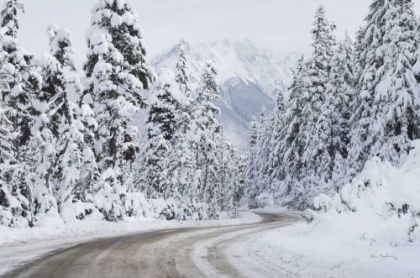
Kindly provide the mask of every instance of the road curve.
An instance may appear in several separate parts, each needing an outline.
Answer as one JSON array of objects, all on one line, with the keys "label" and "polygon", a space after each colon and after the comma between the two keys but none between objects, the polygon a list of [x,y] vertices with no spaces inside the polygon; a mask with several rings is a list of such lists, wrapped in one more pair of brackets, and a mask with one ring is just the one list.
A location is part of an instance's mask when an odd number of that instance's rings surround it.
[{"label": "road curve", "polygon": [[230,227],[198,228],[189,228],[166,230],[143,233],[113,238],[103,239],[77,245],[68,249],[57,251],[27,264],[16,270],[5,275],[4,277],[34,278],[71,278],[92,277],[96,278],[135,277],[159,278],[198,277],[281,277],[278,270],[262,267],[253,259],[245,254],[244,243],[264,232],[290,225],[298,221],[300,217],[287,214],[257,213],[263,218],[262,222],[256,224]]}]

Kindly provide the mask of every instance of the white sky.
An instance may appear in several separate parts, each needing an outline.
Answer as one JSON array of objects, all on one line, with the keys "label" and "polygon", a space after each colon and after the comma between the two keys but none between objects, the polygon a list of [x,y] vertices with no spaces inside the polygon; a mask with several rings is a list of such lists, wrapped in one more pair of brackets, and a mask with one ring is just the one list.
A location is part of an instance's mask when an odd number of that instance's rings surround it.
[{"label": "white sky", "polygon": [[[132,0],[139,13],[141,26],[145,31],[145,40],[148,47],[148,59],[152,58],[159,52],[172,46],[182,38],[194,44],[219,39],[227,39],[249,38],[261,47],[301,51],[308,50],[311,40],[310,31],[316,9],[321,3],[325,6],[328,18],[338,25],[337,37],[342,37],[346,29],[353,36],[367,14],[371,0]],[[21,0],[27,7],[27,14],[20,15],[21,23],[19,39],[23,47],[35,54],[48,50],[45,29],[50,22],[72,31],[76,54],[76,58],[79,64],[83,62],[86,50],[85,41],[85,34],[90,22],[90,11],[92,7],[98,0]],[[418,16],[420,14],[420,2],[415,7]]]}]

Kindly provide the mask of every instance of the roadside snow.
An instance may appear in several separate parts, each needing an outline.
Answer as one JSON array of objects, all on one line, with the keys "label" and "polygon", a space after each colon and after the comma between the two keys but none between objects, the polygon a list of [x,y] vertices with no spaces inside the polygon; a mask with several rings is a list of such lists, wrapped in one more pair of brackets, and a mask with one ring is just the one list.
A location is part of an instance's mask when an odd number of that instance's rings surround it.
[{"label": "roadside snow", "polygon": [[365,278],[420,277],[420,242],[412,243],[406,243],[405,245],[393,246],[388,243],[379,243],[367,236],[376,227],[384,225],[377,220],[377,215],[372,214],[361,218],[356,215],[344,215],[316,225],[309,225],[305,223],[296,224],[290,227],[286,227],[273,232],[269,232],[257,238],[247,246],[249,251],[262,265],[270,265],[289,273],[289,277],[333,277],[337,278],[352,277]]},{"label": "roadside snow", "polygon": [[[300,217],[302,213],[290,211],[283,209],[276,209],[272,208],[261,210],[253,210],[253,212],[257,212],[279,214],[288,215],[292,217],[281,222],[269,223],[265,225],[256,226],[251,229],[240,230],[222,234],[197,243],[193,248],[192,258],[196,266],[208,277],[216,278],[223,277],[262,277],[267,278],[284,277],[287,273],[278,268],[274,268],[267,264],[263,263],[249,250],[248,246],[251,242],[255,242],[259,237],[269,231],[278,229],[282,229],[296,222]],[[225,275],[221,274],[220,270],[226,271]],[[234,268],[226,267],[227,265],[235,267]]]},{"label": "roadside snow", "polygon": [[230,226],[248,224],[260,222],[262,218],[254,213],[246,212],[239,212],[238,218],[230,220],[190,221],[167,221],[145,220],[133,222],[128,222],[112,223],[99,221],[97,222],[82,222],[69,225],[62,224],[49,227],[40,227],[24,229],[14,229],[0,226],[0,275],[8,272],[24,263],[35,259],[55,250],[66,248],[85,242],[100,238],[122,236],[126,234],[168,229],[196,227],[209,227]]},{"label": "roadside snow", "polygon": [[308,211],[308,216],[312,217],[312,223],[300,223],[274,232],[270,232],[248,243],[248,249],[261,264],[270,264],[289,273],[291,277],[330,277],[341,278],[348,277],[369,278],[420,277],[420,141],[414,141],[412,150],[404,165],[398,169],[386,162],[381,161],[377,158],[373,158],[367,163],[363,172],[351,183],[333,196],[321,195],[314,200],[314,205],[319,211]]}]

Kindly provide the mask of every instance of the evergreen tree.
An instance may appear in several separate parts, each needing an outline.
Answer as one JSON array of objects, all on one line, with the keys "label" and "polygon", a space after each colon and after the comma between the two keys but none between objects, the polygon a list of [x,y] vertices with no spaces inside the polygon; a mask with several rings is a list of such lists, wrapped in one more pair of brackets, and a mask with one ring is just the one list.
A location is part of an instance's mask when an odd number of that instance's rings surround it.
[{"label": "evergreen tree", "polygon": [[221,191],[220,198],[220,210],[229,218],[236,216],[236,206],[234,197],[237,186],[236,171],[236,165],[234,164],[236,160],[236,151],[232,145],[228,142],[224,142],[222,153],[220,169],[220,176],[221,180],[220,185],[221,186],[220,191]]},{"label": "evergreen tree", "polygon": [[31,177],[38,159],[34,153],[37,146],[30,146],[30,141],[32,137],[31,128],[34,124],[34,120],[39,114],[34,104],[41,86],[41,79],[39,75],[31,69],[34,57],[18,45],[17,37],[19,26],[18,11],[25,12],[25,7],[16,0],[6,0],[0,12],[0,24],[3,31],[0,35],[0,50],[2,54],[2,75],[7,77],[7,90],[4,90],[2,97],[5,105],[8,119],[12,122],[13,128],[17,135],[14,139],[13,146],[17,161],[14,167],[9,182],[13,196],[22,196],[22,207],[26,207],[25,210],[30,224],[32,221],[30,210],[31,210],[33,194],[31,186]]},{"label": "evergreen tree", "polygon": [[282,184],[284,184],[285,176],[284,153],[285,149],[284,140],[286,132],[285,129],[285,109],[286,107],[284,98],[283,93],[278,93],[276,102],[276,106],[274,111],[273,118],[272,132],[269,136],[270,146],[268,156],[264,159],[267,164],[266,170],[268,179],[264,182],[268,186],[267,191],[271,194],[282,190]]},{"label": "evergreen tree", "polygon": [[263,136],[264,137],[266,130],[265,131],[266,125],[267,120],[266,109],[264,105],[261,109],[260,117],[260,121],[259,126],[260,126],[259,131],[259,136],[258,140],[261,140]]},{"label": "evergreen tree", "polygon": [[247,165],[247,157],[244,155],[240,155],[242,156],[238,157],[237,164],[237,187],[235,191],[234,201],[239,206],[241,203],[242,198],[245,196],[246,183]]},{"label": "evergreen tree", "polygon": [[246,194],[249,199],[249,208],[256,208],[256,199],[258,192],[257,193],[258,188],[256,186],[258,176],[257,165],[258,160],[257,159],[257,155],[258,147],[257,149],[258,139],[258,122],[254,116],[250,124],[250,132],[248,144],[247,155],[247,163],[246,182],[245,187],[247,191]]},{"label": "evergreen tree", "polygon": [[171,152],[169,156],[169,174],[171,197],[177,198],[177,201],[183,204],[184,206],[185,217],[190,219],[196,213],[198,198],[197,189],[195,186],[194,181],[196,168],[195,161],[195,157],[192,149],[190,136],[191,134],[191,119],[187,113],[181,113],[178,118],[177,129],[171,144]]},{"label": "evergreen tree", "polygon": [[197,136],[199,140],[197,144],[197,168],[201,170],[201,174],[200,183],[198,189],[200,193],[200,198],[204,203],[209,204],[209,212],[208,216],[213,219],[218,218],[217,198],[220,194],[219,189],[218,177],[217,175],[219,164],[218,156],[217,139],[221,137],[219,124],[215,116],[220,110],[211,102],[219,97],[219,93],[216,78],[217,72],[212,61],[208,61],[201,78],[201,84],[196,102],[195,112],[196,118],[195,122],[197,126]]},{"label": "evergreen tree", "polygon": [[7,117],[3,102],[0,99],[0,225],[12,227],[25,227],[29,225],[28,218],[29,201],[24,197],[18,191],[12,194],[11,189],[7,184],[10,180],[10,176],[12,169],[16,162],[13,144],[16,134],[13,130],[13,126]]},{"label": "evergreen tree", "polygon": [[141,94],[142,90],[148,88],[154,77],[145,61],[146,50],[143,43],[142,32],[139,26],[137,14],[130,0],[114,1],[100,1],[92,10],[92,26],[87,32],[88,50],[88,60],[83,67],[90,82],[84,96],[88,100],[83,100],[85,104],[93,103],[94,110],[98,124],[98,128],[96,133],[97,141],[95,152],[98,158],[101,175],[100,183],[105,190],[113,192],[108,196],[111,200],[112,205],[106,215],[111,221],[123,217],[122,200],[127,197],[124,186],[123,171],[126,163],[134,160],[137,148],[134,136],[135,130],[130,124],[131,114],[144,105],[144,101]]},{"label": "evergreen tree", "polygon": [[354,60],[351,40],[346,33],[346,38],[344,42],[340,42],[337,50],[332,60],[330,80],[328,84],[326,100],[323,111],[331,132],[330,147],[330,155],[334,162],[331,170],[334,174],[331,176],[332,180],[332,184],[336,189],[340,189],[347,182],[344,164],[348,155],[350,126],[349,124],[351,112],[350,104],[353,102],[354,66]]},{"label": "evergreen tree", "polygon": [[416,20],[412,7],[413,3],[409,1],[401,1],[393,0],[389,1],[377,0],[370,6],[370,12],[366,20],[366,25],[363,31],[363,39],[359,44],[361,51],[358,55],[359,69],[356,87],[357,97],[351,134],[352,142],[350,153],[350,168],[347,174],[351,177],[361,170],[370,155],[377,155],[381,158],[389,161],[397,166],[401,165],[410,150],[410,142],[417,137],[416,132],[417,112],[419,101],[419,89],[415,77],[413,67],[415,60],[415,42],[414,33],[416,26]]},{"label": "evergreen tree", "polygon": [[266,116],[266,110],[263,105],[260,117],[260,121],[258,131],[258,139],[257,141],[255,157],[256,161],[256,167],[258,175],[256,178],[255,185],[256,195],[259,195],[269,187],[268,168],[268,158],[272,152],[272,148],[271,143],[272,143],[270,134],[273,132],[273,123],[272,119]]},{"label": "evergreen tree", "polygon": [[163,198],[169,195],[169,184],[167,167],[168,165],[168,159],[167,157],[170,152],[170,146],[168,141],[167,141],[162,134],[149,138],[148,143],[146,146],[147,150],[144,155],[146,159],[147,166],[146,164],[144,183],[145,181],[145,188],[144,192],[148,198],[153,199]]},{"label": "evergreen tree", "polygon": [[1,27],[7,30],[2,36],[1,45],[7,57],[7,74],[12,77],[9,84],[11,91],[3,93],[3,98],[7,106],[11,108],[9,114],[14,115],[10,117],[15,127],[19,129],[19,136],[15,144],[18,156],[23,155],[19,150],[27,144],[31,137],[31,128],[32,124],[30,115],[37,115],[36,108],[32,106],[32,100],[35,99],[36,92],[40,89],[41,83],[41,78],[35,72],[31,70],[31,65],[34,57],[18,45],[17,36],[19,27],[19,23],[17,15],[19,10],[24,12],[25,6],[17,2],[17,0],[7,0],[2,9],[0,15]]},{"label": "evergreen tree", "polygon": [[236,144],[231,147],[230,152],[230,188],[231,192],[230,193],[231,202],[230,217],[236,217],[237,213],[237,209],[240,205],[240,201],[243,190],[242,186],[243,184],[243,176],[240,175],[244,172],[241,168],[243,166],[239,152],[238,147]]},{"label": "evergreen tree", "polygon": [[[150,106],[147,124],[148,139],[143,160],[145,164],[144,176],[142,180],[143,190],[146,189],[147,198],[166,198],[170,196],[170,184],[168,178],[167,168],[169,163],[168,158],[171,151],[170,146],[172,140],[175,134],[177,122],[177,109],[183,105],[186,101],[185,97],[180,93],[178,84],[176,82],[172,72],[164,68],[158,71],[158,79],[156,83],[156,87],[150,96],[148,101]],[[183,138],[176,138],[181,140]],[[160,173],[163,171],[167,173]]]},{"label": "evergreen tree", "polygon": [[188,77],[188,68],[183,46],[180,44],[180,56],[177,65],[177,70],[176,81],[179,86],[180,92],[185,99],[184,103],[180,104],[176,112],[176,121],[174,135],[172,141],[172,151],[169,160],[169,172],[171,184],[171,196],[177,197],[178,201],[184,205],[183,209],[185,214],[183,218],[187,217],[197,219],[198,215],[197,213],[198,199],[197,189],[194,183],[195,173],[197,168],[193,149],[194,141],[191,139],[194,127],[193,110],[190,85]]},{"label": "evergreen tree", "polygon": [[326,101],[326,94],[328,81],[330,76],[331,64],[335,43],[335,38],[333,34],[335,27],[326,19],[323,5],[318,10],[315,17],[314,28],[312,32],[314,41],[312,45],[313,49],[313,57],[308,68],[308,77],[305,84],[304,103],[302,112],[304,120],[301,131],[305,141],[305,145],[302,157],[303,166],[302,173],[303,177],[302,182],[305,189],[304,198],[311,198],[311,194],[316,194],[320,192],[321,188],[330,178],[333,162],[331,155],[331,130],[327,119],[323,113],[323,106]]},{"label": "evergreen tree", "polygon": [[[31,139],[31,145],[35,145],[39,146],[38,153],[40,160],[36,167],[34,175],[35,206],[34,211],[35,215],[39,214],[43,214],[49,211],[57,213],[56,194],[55,176],[57,157],[58,157],[56,141],[60,137],[59,128],[59,120],[63,113],[63,108],[61,104],[62,96],[65,90],[66,82],[63,69],[61,65],[53,55],[49,53],[44,53],[36,60],[37,70],[41,77],[42,75],[43,83],[37,101],[39,102],[38,109],[39,116],[35,118],[35,123],[31,130],[33,136]],[[48,36],[54,36],[49,31]]]},{"label": "evergreen tree", "polygon": [[73,71],[77,69],[71,56],[73,52],[70,32],[51,24],[47,29],[50,46],[50,54],[43,54],[40,65],[44,82],[42,91],[43,97],[48,102],[48,124],[43,127],[43,133],[50,130],[51,134],[41,144],[50,146],[45,150],[54,149],[51,159],[46,158],[48,166],[44,171],[48,174],[41,177],[47,187],[48,187],[53,177],[54,192],[61,218],[66,222],[85,219],[86,214],[92,214],[95,210],[92,199],[94,176],[89,179],[83,178],[91,171],[90,166],[96,159],[91,155],[92,151],[85,140],[85,135],[88,135],[87,129],[83,123],[84,120],[96,125],[91,117],[93,112],[89,111],[84,111],[72,100],[70,94],[76,95],[81,92],[80,86],[77,86],[77,82],[70,82],[64,71],[66,67]]},{"label": "evergreen tree", "polygon": [[302,126],[306,120],[303,115],[303,107],[306,100],[305,97],[305,81],[307,78],[307,66],[303,57],[298,61],[298,66],[294,73],[294,80],[289,92],[289,99],[285,114],[285,121],[284,152],[284,161],[285,173],[286,175],[284,192],[279,192],[280,195],[284,196],[284,203],[281,205],[287,205],[294,206],[297,201],[302,197],[303,193],[302,185],[299,181],[302,174],[302,156],[305,145],[305,138],[302,131],[303,130]]},{"label": "evergreen tree", "polygon": [[179,85],[180,87],[180,91],[186,96],[184,97],[190,98],[191,96],[191,88],[190,81],[188,75],[188,71],[187,60],[185,54],[184,47],[181,43],[180,46],[180,51],[179,60],[176,67],[177,69],[176,81]]}]

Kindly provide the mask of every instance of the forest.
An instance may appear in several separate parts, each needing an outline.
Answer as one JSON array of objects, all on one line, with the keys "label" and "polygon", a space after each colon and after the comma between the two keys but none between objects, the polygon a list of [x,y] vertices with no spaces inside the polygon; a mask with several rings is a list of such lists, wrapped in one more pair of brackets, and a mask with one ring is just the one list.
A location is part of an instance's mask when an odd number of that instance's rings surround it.
[{"label": "forest", "polygon": [[[219,97],[218,70],[211,60],[200,71],[200,87],[196,90],[191,90],[189,61],[181,44],[175,72],[165,68],[155,69],[147,63],[146,46],[137,13],[130,1],[101,0],[91,10],[91,25],[86,32],[87,54],[83,69],[77,69],[74,60],[71,32],[52,24],[47,27],[49,50],[37,56],[26,51],[18,42],[19,16],[26,8],[16,0],[7,0],[1,11],[0,48],[1,96],[0,103],[0,224],[9,227],[33,227],[55,218],[65,222],[100,220],[114,222],[145,217],[170,220],[198,220],[235,218],[238,208],[260,208],[274,206],[300,210],[320,210],[319,198],[332,197],[362,172],[366,163],[372,159],[389,162],[394,167],[401,167],[412,150],[412,141],[419,138],[420,93],[420,22],[415,15],[412,1],[374,1],[354,40],[347,33],[344,40],[336,39],[336,25],[328,20],[323,5],[317,10],[312,31],[312,56],[302,56],[294,70],[293,84],[289,89],[278,93],[274,112],[268,116],[263,108],[260,117],[251,122],[247,149],[243,151],[225,139],[223,125],[216,119],[221,110],[213,103]],[[139,134],[133,115],[142,111],[148,115],[144,123],[145,134]],[[396,211],[409,211],[404,203],[392,207]]]},{"label": "forest", "polygon": [[[210,60],[202,71],[201,87],[195,100],[191,96],[185,56],[181,50],[176,74],[164,68],[156,72],[146,61],[146,48],[137,14],[130,1],[101,1],[92,8],[91,25],[87,31],[88,54],[82,71],[78,71],[72,58],[73,50],[70,31],[51,24],[47,29],[48,51],[39,56],[32,55],[18,44],[19,15],[26,8],[16,0],[7,0],[1,11],[0,54],[1,65],[0,138],[0,225],[12,227],[30,227],[59,218],[66,223],[82,220],[97,220],[116,221],[147,216],[163,219],[196,220],[235,217],[241,190],[240,176],[245,176],[236,147],[224,139],[222,127],[214,117],[220,111],[211,102],[219,95],[215,79],[217,71]],[[133,114],[147,108],[147,140],[140,146],[137,139],[138,130],[133,123]],[[146,98],[143,93],[149,90],[153,92]],[[75,71],[84,74],[74,79]]]}]

